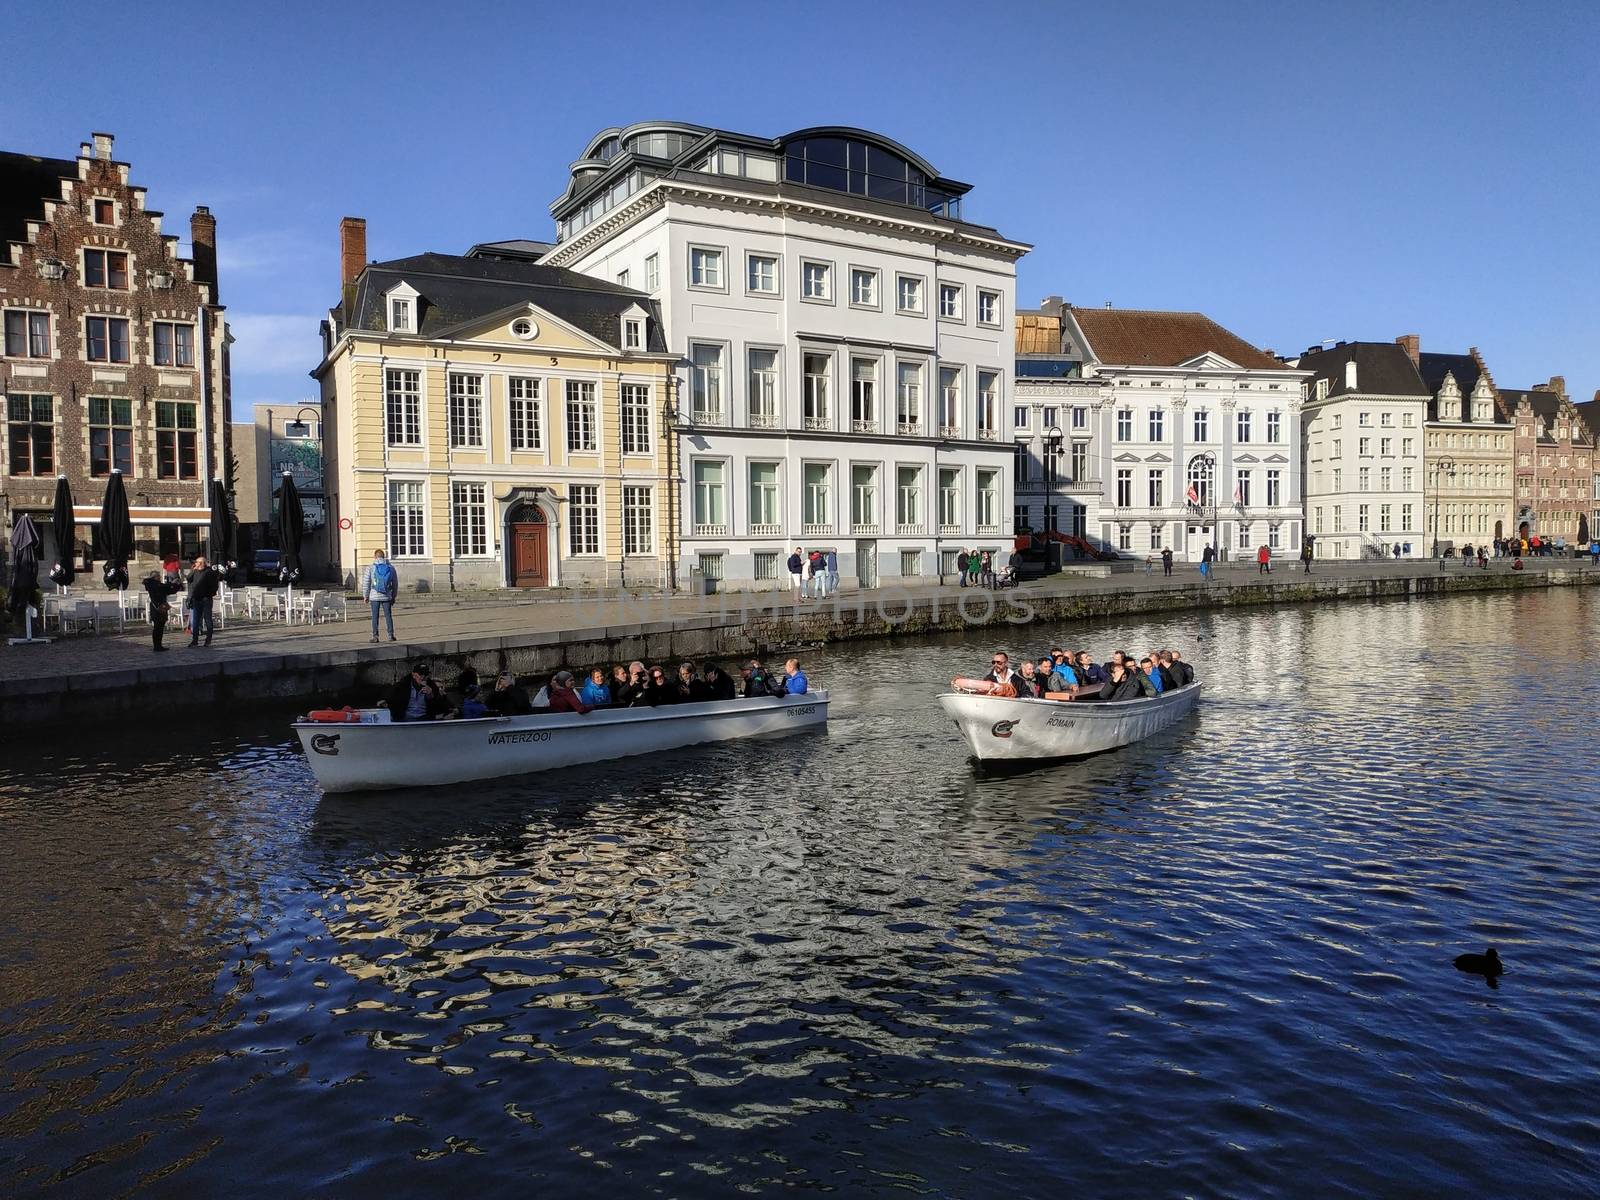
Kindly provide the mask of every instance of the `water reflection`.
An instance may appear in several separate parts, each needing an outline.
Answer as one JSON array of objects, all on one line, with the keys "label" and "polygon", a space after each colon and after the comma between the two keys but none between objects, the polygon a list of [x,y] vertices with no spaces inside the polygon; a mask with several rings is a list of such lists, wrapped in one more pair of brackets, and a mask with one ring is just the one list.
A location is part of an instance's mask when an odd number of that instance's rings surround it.
[{"label": "water reflection", "polygon": [[[990,634],[811,654],[808,667],[839,699],[827,734],[597,765],[543,778],[357,800],[319,799],[300,760],[275,733],[182,730],[123,751],[120,764],[58,754],[0,775],[0,818],[13,856],[0,886],[0,1191],[331,1191],[349,1195],[465,1189],[523,1195],[531,1178],[563,1191],[716,1193],[802,1186],[868,1191],[1261,1194],[1282,1191],[1281,1163],[1294,1163],[1330,1195],[1437,1191],[1467,1183],[1574,1193],[1596,1165],[1593,977],[1600,955],[1590,884],[1600,859],[1589,776],[1556,767],[1586,751],[1600,609],[1587,595],[1555,594],[1183,616],[1159,622],[1027,631],[1006,648],[1183,646],[1213,688],[1194,720],[1146,745],[1087,761],[1005,776],[975,773],[931,702],[946,678],[987,658]],[[1494,993],[1452,969],[1452,955],[1493,941],[1512,971]]]}]

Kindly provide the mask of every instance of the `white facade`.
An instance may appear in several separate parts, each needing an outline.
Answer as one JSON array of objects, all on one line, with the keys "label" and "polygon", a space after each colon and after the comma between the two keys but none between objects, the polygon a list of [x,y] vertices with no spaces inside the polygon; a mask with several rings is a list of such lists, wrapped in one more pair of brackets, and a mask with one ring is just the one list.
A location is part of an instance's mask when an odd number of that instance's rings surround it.
[{"label": "white facade", "polygon": [[1427,557],[1424,533],[1424,437],[1425,401],[1416,397],[1346,394],[1320,399],[1313,390],[1305,418],[1305,451],[1307,532],[1315,536],[1315,553],[1320,559],[1393,558],[1396,544],[1403,557]]},{"label": "white facade", "polygon": [[1103,492],[1100,405],[1106,389],[1102,381],[1077,379],[1017,376],[1012,417],[1014,452],[1015,522],[1035,532],[1054,531],[1098,542],[1102,533],[1101,504]]},{"label": "white facade", "polygon": [[[694,166],[625,186],[606,215],[560,220],[563,238],[542,261],[640,287],[659,299],[669,348],[682,356],[679,374],[680,580],[696,568],[732,587],[773,586],[786,578],[783,563],[796,546],[837,550],[841,577],[864,585],[936,578],[961,548],[1010,549],[1013,512],[1011,419],[1016,260],[1029,248],[988,230],[915,208],[775,180],[765,155],[717,153],[727,134],[674,126],[692,137]],[[617,166],[625,168],[631,130],[618,132]],[[740,146],[763,146],[782,164],[783,145],[738,138]],[[845,130],[876,154],[883,139]],[[742,163],[750,177],[714,173]]]}]

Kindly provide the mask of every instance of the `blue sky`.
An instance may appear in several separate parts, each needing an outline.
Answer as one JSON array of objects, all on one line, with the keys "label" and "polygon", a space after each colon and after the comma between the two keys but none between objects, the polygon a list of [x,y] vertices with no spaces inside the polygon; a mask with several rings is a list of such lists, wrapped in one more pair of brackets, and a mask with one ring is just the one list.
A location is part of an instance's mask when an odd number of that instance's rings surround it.
[{"label": "blue sky", "polygon": [[516,236],[551,237],[548,207],[589,135],[607,125],[668,117],[772,136],[817,123],[864,125],[904,142],[948,175],[974,184],[966,215],[1037,247],[1019,265],[1019,304],[1057,293],[1077,303],[1202,310],[1256,344],[1286,352],[1326,339],[1386,339],[1416,331],[1427,349],[1481,349],[1501,386],[1524,387],[1562,373],[1577,400],[1600,388],[1600,164],[1600,5],[1577,3],[1228,4],[667,3],[415,5],[399,1],[362,10],[332,5],[126,5],[28,6],[10,13],[8,33],[28,54],[8,56],[3,149],[69,157],[93,129],[117,134],[117,153],[185,236],[193,204],[208,203],[218,218],[223,294],[235,332],[234,407],[311,395],[319,315],[337,295],[337,222],[344,213],[368,218],[370,256],[384,258]]}]

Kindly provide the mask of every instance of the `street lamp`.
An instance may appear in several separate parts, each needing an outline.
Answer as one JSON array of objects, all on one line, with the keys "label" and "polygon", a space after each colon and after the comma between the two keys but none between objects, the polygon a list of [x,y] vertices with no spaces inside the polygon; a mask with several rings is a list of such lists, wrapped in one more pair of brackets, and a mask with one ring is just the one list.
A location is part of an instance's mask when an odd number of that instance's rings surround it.
[{"label": "street lamp", "polygon": [[1445,569],[1444,559],[1440,551],[1438,535],[1441,477],[1445,473],[1453,480],[1456,470],[1456,465],[1453,459],[1445,457],[1435,461],[1433,477],[1434,489],[1433,528],[1433,555],[1439,558],[1441,572]]},{"label": "street lamp", "polygon": [[319,410],[308,406],[299,408],[292,420],[286,423],[284,427],[284,433],[286,437],[295,438],[307,438],[310,434],[310,423],[302,419],[304,414],[310,413],[317,416]]},{"label": "street lamp", "polygon": [[1046,494],[1045,515],[1047,554],[1055,556],[1056,566],[1060,570],[1062,559],[1061,544],[1053,535],[1059,532],[1059,509],[1055,502],[1055,489],[1059,468],[1059,460],[1064,434],[1059,425],[1053,425],[1045,432],[1046,460]]},{"label": "street lamp", "polygon": [[1217,503],[1216,456],[1211,452],[1205,452],[1191,459],[1191,470],[1195,463],[1205,464],[1206,470],[1202,477],[1205,481],[1207,495],[1200,498],[1203,503],[1199,506],[1203,510],[1205,499],[1209,498],[1211,510],[1211,533],[1214,562],[1220,559],[1220,537],[1218,528]]}]

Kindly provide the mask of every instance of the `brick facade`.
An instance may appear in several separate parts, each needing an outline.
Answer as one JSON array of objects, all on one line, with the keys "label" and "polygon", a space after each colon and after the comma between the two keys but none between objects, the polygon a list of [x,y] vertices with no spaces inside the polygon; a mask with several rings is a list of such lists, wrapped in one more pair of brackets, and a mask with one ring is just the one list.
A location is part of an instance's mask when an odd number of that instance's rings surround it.
[{"label": "brick facade", "polygon": [[[90,400],[125,401],[131,417],[131,469],[123,474],[135,521],[136,554],[152,558],[172,521],[147,510],[208,508],[208,480],[223,476],[228,414],[227,332],[217,291],[214,217],[203,206],[194,213],[190,233],[197,250],[193,259],[178,257],[178,237],[162,228],[161,214],[147,208],[145,189],[130,182],[128,165],[111,158],[111,136],[99,134],[71,161],[0,153],[0,187],[6,188],[11,225],[0,229],[0,311],[45,316],[49,346],[0,341],[0,381],[8,398],[5,418],[12,416],[12,397],[49,397],[54,461],[27,461],[9,420],[0,449],[0,491],[4,519],[0,547],[21,511],[40,521],[47,554],[54,554],[54,535],[47,527],[58,472],[69,477],[77,506],[98,508],[109,472],[90,470]],[[157,461],[157,405],[164,401],[193,406],[193,460],[163,471]],[[127,321],[127,361],[89,361],[88,320],[95,316]],[[126,279],[109,263],[105,280],[125,287],[89,285],[99,267],[97,250],[126,256]],[[156,323],[172,322],[180,328],[164,341],[167,361],[157,364]],[[183,534],[186,547],[198,540],[205,520],[196,514]],[[79,521],[78,556],[87,548],[94,528]],[[30,318],[12,316],[9,331],[26,330]],[[184,326],[190,327],[188,355],[182,349]],[[188,416],[181,407],[163,412]]]},{"label": "brick facade", "polygon": [[1517,524],[1515,533],[1549,540],[1562,539],[1571,546],[1579,542],[1580,518],[1586,533],[1592,502],[1596,438],[1565,391],[1565,380],[1558,376],[1528,391],[1502,392],[1515,425],[1515,457]]}]

